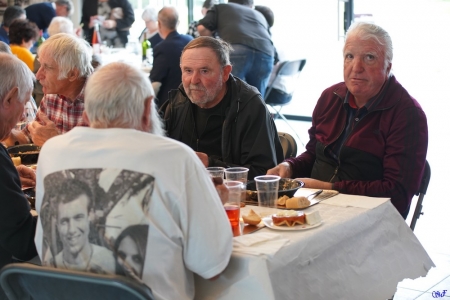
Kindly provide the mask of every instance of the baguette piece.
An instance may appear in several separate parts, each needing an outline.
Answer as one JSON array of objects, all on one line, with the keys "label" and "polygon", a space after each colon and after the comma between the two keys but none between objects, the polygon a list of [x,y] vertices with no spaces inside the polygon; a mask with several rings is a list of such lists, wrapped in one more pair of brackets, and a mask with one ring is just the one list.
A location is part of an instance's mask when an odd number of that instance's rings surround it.
[{"label": "baguette piece", "polygon": [[294,197],[286,200],[286,208],[293,209],[299,209],[309,207],[309,206],[311,203],[306,197],[300,196],[302,197]]}]

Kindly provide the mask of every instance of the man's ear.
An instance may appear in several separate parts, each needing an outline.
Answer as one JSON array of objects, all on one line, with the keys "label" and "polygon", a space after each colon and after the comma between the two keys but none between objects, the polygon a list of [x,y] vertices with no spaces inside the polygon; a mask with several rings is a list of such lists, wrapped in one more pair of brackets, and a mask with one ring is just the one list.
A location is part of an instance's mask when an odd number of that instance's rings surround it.
[{"label": "man's ear", "polygon": [[232,66],[230,65],[225,65],[227,66],[223,67],[223,82],[225,82],[229,79],[229,75],[230,75],[232,70]]},{"label": "man's ear", "polygon": [[83,111],[82,116],[83,121],[90,126],[90,122],[88,117],[86,111]]},{"label": "man's ear", "polygon": [[17,100],[18,98],[18,87],[14,87],[9,91],[7,93],[1,100],[1,106],[6,110],[10,109],[10,108],[13,104],[16,98]]},{"label": "man's ear", "polygon": [[68,77],[69,81],[73,81],[72,82],[78,79],[79,77],[80,72],[79,70],[75,68],[70,71],[69,70]]},{"label": "man's ear", "polygon": [[154,98],[153,96],[149,96],[151,97],[146,98],[144,104],[144,111],[141,120],[141,127],[143,131],[148,132],[151,130],[151,104]]}]

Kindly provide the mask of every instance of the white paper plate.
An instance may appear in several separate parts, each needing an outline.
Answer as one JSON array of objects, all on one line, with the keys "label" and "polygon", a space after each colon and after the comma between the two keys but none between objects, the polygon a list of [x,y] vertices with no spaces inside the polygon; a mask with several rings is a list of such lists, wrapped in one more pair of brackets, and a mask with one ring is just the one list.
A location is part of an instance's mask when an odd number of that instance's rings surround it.
[{"label": "white paper plate", "polygon": [[302,224],[304,225],[296,225],[292,227],[286,226],[277,226],[273,224],[273,221],[271,216],[270,216],[262,219],[263,223],[267,226],[266,227],[277,230],[292,231],[306,230],[310,229],[315,228],[323,224],[323,221],[314,225]]}]

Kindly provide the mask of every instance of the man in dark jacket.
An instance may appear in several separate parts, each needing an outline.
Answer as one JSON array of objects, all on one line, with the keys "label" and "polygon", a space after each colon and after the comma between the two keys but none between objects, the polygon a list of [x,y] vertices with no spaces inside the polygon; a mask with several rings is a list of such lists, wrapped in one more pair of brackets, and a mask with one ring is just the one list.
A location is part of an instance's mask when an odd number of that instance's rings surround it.
[{"label": "man in dark jacket", "polygon": [[[34,236],[36,225],[36,220],[31,216],[29,204],[22,191],[22,185],[26,185],[31,186],[35,185],[35,178],[34,171],[29,168],[22,165],[15,167],[7,151],[4,146],[0,143],[0,203],[1,207],[0,214],[0,268],[7,264],[12,262],[13,257],[24,260],[28,260],[37,255],[34,243]],[[6,53],[0,53],[0,82],[2,82],[0,89],[0,140],[8,136],[12,129],[21,118],[24,110],[24,105],[30,98],[33,87],[33,80],[34,76],[30,70],[24,63],[14,56]],[[2,293],[0,288],[0,299]]]},{"label": "man in dark jacket", "polygon": [[166,125],[167,135],[186,144],[194,149],[205,166],[220,166],[224,167],[241,166],[249,168],[248,178],[252,179],[256,176],[265,174],[268,169],[273,167],[283,159],[283,153],[274,122],[263,101],[258,91],[238,78],[231,75],[232,67],[229,60],[230,45],[226,42],[209,37],[199,37],[190,42],[184,49],[181,58],[182,84],[178,89],[170,92],[169,99],[161,109]]},{"label": "man in dark jacket", "polygon": [[49,2],[36,3],[30,5],[25,8],[27,20],[28,19],[33,22],[37,25],[39,29],[43,30],[44,34],[44,37],[48,37],[47,33],[47,29],[52,20],[56,16],[68,17],[72,14],[73,8],[73,4],[71,0],[59,0],[51,3]]},{"label": "man in dark jacket", "polygon": [[418,103],[397,81],[390,73],[393,53],[392,42],[387,32],[377,25],[366,23],[354,23],[348,31],[344,48],[344,83],[337,84],[325,90],[320,97],[313,113],[312,127],[309,131],[310,138],[305,152],[293,159],[288,159],[273,169],[269,170],[268,174],[277,174],[283,177],[311,177],[301,179],[307,188],[333,189],[342,193],[391,198],[392,203],[405,219],[408,214],[412,197],[418,190],[425,165],[428,140],[427,120],[425,114]]}]

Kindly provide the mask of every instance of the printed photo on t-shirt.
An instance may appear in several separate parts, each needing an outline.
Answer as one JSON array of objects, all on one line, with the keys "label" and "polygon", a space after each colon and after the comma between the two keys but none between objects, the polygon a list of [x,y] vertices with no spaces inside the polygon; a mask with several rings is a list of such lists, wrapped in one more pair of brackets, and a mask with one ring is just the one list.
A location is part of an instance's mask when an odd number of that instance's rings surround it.
[{"label": "printed photo on t-shirt", "polygon": [[44,195],[40,213],[40,217],[43,228],[43,255],[42,264],[58,268],[70,269],[103,274],[118,274],[128,276],[138,280],[142,279],[142,272],[145,262],[145,258],[149,228],[147,213],[154,187],[154,176],[127,170],[104,168],[102,169],[73,169],[56,172],[48,175],[44,178]]}]

